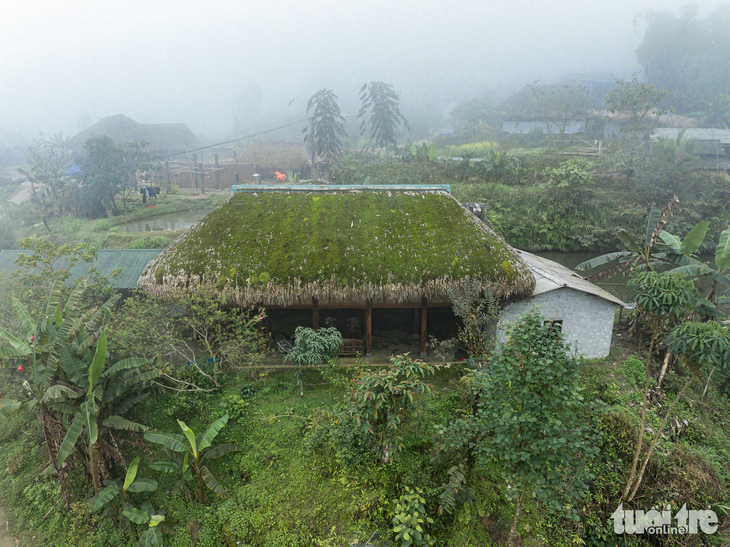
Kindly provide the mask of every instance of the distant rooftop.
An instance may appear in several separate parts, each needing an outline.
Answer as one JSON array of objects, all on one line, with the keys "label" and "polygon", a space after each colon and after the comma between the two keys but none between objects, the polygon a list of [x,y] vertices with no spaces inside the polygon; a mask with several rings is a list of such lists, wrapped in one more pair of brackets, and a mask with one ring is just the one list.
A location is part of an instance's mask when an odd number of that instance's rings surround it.
[{"label": "distant rooftop", "polygon": [[[118,289],[136,289],[139,277],[146,265],[160,253],[161,249],[111,249],[107,250],[98,250],[96,260],[89,262],[80,262],[70,269],[70,281],[74,281],[80,278],[88,276],[90,270],[94,268],[103,276],[107,276],[117,269],[121,269],[121,273],[115,278],[110,280],[111,285]],[[19,269],[15,262],[19,255],[32,253],[28,250],[1,250],[0,255],[0,271],[11,273]],[[57,269],[63,269],[63,263],[59,262]]]},{"label": "distant rooftop", "polygon": [[[730,145],[730,129],[710,128],[687,128],[682,136],[686,139],[703,140],[718,140],[724,145]],[[674,127],[661,127],[654,130],[652,135],[652,139],[669,139],[676,140],[682,128]]]},{"label": "distant rooftop", "polygon": [[144,141],[148,143],[151,150],[155,151],[180,152],[201,146],[199,140],[184,123],[164,124],[142,124],[124,115],[107,116],[90,127],[77,134],[69,140],[69,145],[74,148],[81,148],[89,137],[105,135],[118,143],[124,143],[132,141]]}]

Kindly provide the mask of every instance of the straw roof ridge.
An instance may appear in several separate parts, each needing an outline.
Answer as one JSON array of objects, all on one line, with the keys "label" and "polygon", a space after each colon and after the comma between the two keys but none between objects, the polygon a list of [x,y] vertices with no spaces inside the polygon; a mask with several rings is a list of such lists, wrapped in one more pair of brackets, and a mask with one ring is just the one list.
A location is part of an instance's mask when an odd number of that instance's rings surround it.
[{"label": "straw roof ridge", "polygon": [[282,192],[237,194],[190,229],[147,266],[138,285],[146,291],[162,297],[209,288],[220,290],[231,304],[280,306],[307,305],[316,299],[323,304],[401,303],[417,303],[424,297],[431,301],[447,302],[449,288],[475,279],[484,289],[504,298],[532,292],[535,281],[527,265],[505,241],[445,191],[420,192],[369,191],[365,192]]}]

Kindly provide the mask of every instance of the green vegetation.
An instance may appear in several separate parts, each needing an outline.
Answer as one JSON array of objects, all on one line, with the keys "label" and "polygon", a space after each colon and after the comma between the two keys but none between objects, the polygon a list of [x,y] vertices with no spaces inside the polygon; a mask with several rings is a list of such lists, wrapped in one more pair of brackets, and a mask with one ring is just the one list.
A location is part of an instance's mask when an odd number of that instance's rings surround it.
[{"label": "green vegetation", "polygon": [[[400,301],[405,300],[416,286],[423,287],[429,299],[445,299],[447,287],[469,277],[476,277],[483,286],[498,295],[521,294],[531,290],[533,279],[526,267],[495,233],[484,225],[473,221],[456,200],[440,193],[371,192],[357,193],[237,193],[224,205],[211,213],[179,241],[150,264],[141,279],[141,285],[149,292],[173,293],[185,288],[192,279],[225,288],[241,304],[260,302],[286,304],[322,297],[334,301],[346,301],[357,296],[355,291],[368,286],[372,293]],[[164,268],[161,286],[154,277],[159,267]]]},{"label": "green vegetation", "polygon": [[335,359],[342,343],[342,335],[335,327],[321,328],[316,331],[310,328],[298,326],[295,331],[295,342],[293,351],[285,356],[285,362],[291,362],[297,369],[295,376],[303,397],[303,385],[304,367],[311,367]]}]

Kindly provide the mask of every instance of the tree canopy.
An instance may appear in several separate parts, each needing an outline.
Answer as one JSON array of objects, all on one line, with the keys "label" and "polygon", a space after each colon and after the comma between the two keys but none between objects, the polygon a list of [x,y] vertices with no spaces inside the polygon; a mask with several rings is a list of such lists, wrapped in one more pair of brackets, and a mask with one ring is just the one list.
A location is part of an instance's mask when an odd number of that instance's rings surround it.
[{"label": "tree canopy", "polygon": [[409,130],[409,123],[401,113],[399,107],[399,94],[395,92],[392,85],[381,82],[371,82],[363,85],[359,92],[362,105],[358,113],[358,117],[363,119],[361,126],[362,134],[369,128],[369,135],[375,147],[390,150],[395,148],[397,144],[397,132],[398,126],[402,125]]},{"label": "tree canopy", "polygon": [[726,31],[730,25],[730,7],[719,7],[703,18],[699,17],[696,8],[688,7],[679,16],[666,12],[652,12],[645,17],[648,25],[642,41],[637,50],[637,56],[643,67],[649,83],[665,88],[672,93],[672,103],[681,113],[702,113],[699,117],[708,126],[726,125],[729,120],[728,98],[730,91],[730,34]]}]

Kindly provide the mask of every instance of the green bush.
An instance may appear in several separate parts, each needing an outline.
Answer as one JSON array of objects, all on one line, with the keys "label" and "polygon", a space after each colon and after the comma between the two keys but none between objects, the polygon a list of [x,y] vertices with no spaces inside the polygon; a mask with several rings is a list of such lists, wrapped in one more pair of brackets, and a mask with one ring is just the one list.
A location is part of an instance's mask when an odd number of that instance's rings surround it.
[{"label": "green bush", "polygon": [[162,248],[166,247],[169,243],[168,239],[163,236],[146,236],[135,239],[127,245],[127,248],[132,249],[155,249]]},{"label": "green bush", "polygon": [[643,389],[645,382],[646,368],[644,362],[634,356],[630,356],[623,364],[621,368],[622,373],[627,383],[634,388]]},{"label": "green bush", "polygon": [[406,486],[406,493],[401,496],[395,503],[395,509],[393,519],[393,527],[392,531],[396,534],[396,539],[402,547],[418,546],[425,545],[433,545],[434,543],[430,536],[425,530],[428,525],[434,523],[433,519],[427,517],[425,509],[425,500],[422,495],[422,490],[418,488],[414,491]]}]

